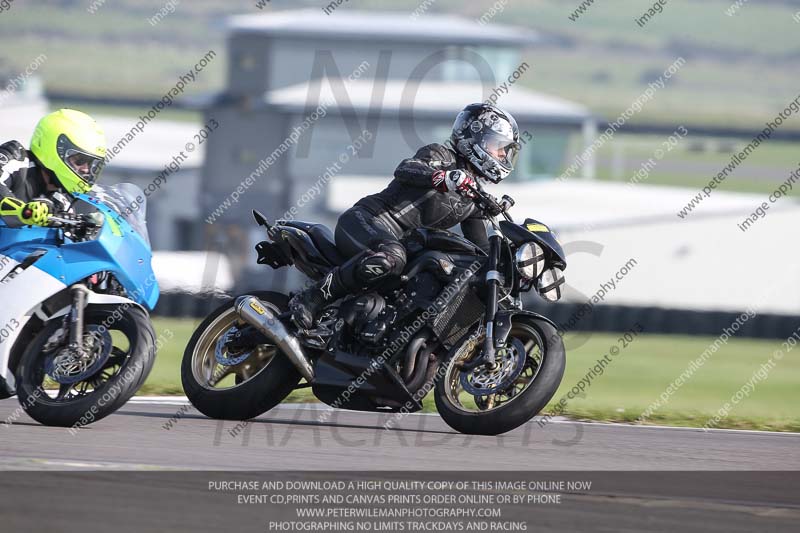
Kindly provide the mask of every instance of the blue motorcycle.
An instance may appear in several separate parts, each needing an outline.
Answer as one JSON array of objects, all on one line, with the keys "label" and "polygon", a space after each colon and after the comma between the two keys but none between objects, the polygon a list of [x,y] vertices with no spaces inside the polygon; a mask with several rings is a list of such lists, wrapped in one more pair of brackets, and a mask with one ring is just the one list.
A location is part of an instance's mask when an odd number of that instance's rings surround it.
[{"label": "blue motorcycle", "polygon": [[0,398],[17,395],[22,407],[29,416],[46,425],[76,427],[91,423],[112,413],[133,396],[147,378],[155,359],[156,339],[149,315],[159,298],[159,289],[151,265],[152,254],[145,222],[146,200],[144,192],[131,183],[113,186],[96,186],[86,194],[79,195],[72,212],[51,217],[48,227],[11,227],[0,221],[0,374]]}]

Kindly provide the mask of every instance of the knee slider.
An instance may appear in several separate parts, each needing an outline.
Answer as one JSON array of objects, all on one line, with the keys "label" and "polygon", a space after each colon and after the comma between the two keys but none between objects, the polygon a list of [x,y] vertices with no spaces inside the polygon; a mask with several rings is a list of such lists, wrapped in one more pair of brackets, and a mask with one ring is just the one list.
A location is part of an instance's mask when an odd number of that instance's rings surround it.
[{"label": "knee slider", "polygon": [[393,275],[400,276],[405,268],[407,260],[407,255],[405,247],[399,241],[381,241],[373,247],[377,255],[383,254],[390,266],[390,273]]},{"label": "knee slider", "polygon": [[360,282],[369,284],[387,276],[397,276],[401,275],[405,267],[406,261],[406,255],[404,247],[398,243],[392,242],[378,243],[372,247],[372,251],[364,255],[361,259],[356,269],[356,274]]}]

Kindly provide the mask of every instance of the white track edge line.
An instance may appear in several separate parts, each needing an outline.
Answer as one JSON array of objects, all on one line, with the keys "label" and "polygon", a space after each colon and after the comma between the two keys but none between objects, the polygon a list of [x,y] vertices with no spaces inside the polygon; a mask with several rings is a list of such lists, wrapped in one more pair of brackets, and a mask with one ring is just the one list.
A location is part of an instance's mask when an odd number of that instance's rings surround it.
[{"label": "white track edge line", "polygon": [[[787,432],[756,430],[713,428],[707,429],[691,427],[656,425],[638,425],[622,423],[573,420],[563,417],[556,419],[552,419],[547,423],[594,425],[606,427],[621,427],[641,429],[662,429],[690,431],[708,433],[735,433],[765,435],[794,436],[800,436],[800,432]],[[135,396],[129,400],[128,404],[149,405],[169,405],[178,406],[188,404],[188,399],[184,396]],[[331,411],[335,410],[326,404],[303,403],[288,403],[280,404],[272,409],[298,410],[296,409]],[[350,410],[341,410],[345,412],[366,415],[375,415],[381,413]],[[437,413],[409,413],[404,416],[432,416],[439,417]],[[536,421],[535,417],[532,422]]]}]

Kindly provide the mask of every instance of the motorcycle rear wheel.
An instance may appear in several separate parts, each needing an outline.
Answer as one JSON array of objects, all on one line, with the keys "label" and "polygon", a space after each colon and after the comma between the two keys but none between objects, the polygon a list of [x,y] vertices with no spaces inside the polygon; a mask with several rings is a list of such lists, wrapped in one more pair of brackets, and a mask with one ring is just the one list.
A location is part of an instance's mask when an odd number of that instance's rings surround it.
[{"label": "motorcycle rear wheel", "polygon": [[[234,365],[225,365],[220,363],[215,354],[220,338],[228,332],[244,324],[235,311],[235,297],[224,303],[210,314],[196,329],[185,350],[181,368],[182,383],[185,394],[195,408],[209,418],[229,420],[245,420],[257,417],[283,401],[295,388],[301,379],[301,375],[289,360],[274,345],[266,344],[256,346],[243,361]],[[288,308],[288,298],[280,293],[265,291],[248,293],[257,297],[272,311],[279,313]]]}]

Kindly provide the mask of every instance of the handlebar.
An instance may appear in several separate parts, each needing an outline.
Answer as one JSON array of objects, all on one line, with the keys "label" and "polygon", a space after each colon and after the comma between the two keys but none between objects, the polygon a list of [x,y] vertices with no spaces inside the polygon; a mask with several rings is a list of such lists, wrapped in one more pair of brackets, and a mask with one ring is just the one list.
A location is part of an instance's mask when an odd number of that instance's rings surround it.
[{"label": "handlebar", "polygon": [[484,191],[476,181],[475,186],[469,186],[469,190],[475,195],[473,199],[478,207],[482,210],[491,213],[502,214],[505,219],[513,223],[513,218],[506,212],[515,205],[515,201],[509,195],[504,195],[499,202],[494,196],[489,193]]},{"label": "handlebar", "polygon": [[63,213],[57,216],[52,214],[48,219],[47,227],[61,228],[94,229],[100,226],[90,215],[75,215],[68,213]]}]

